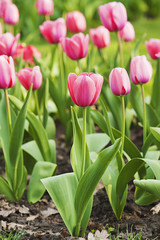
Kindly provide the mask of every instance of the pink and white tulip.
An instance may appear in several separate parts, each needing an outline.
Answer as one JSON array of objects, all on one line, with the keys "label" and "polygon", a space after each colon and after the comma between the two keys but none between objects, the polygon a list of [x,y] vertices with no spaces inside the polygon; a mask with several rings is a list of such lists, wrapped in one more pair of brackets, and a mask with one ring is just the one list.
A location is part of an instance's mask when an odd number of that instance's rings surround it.
[{"label": "pink and white tulip", "polygon": [[3,89],[14,87],[14,86],[16,82],[16,77],[15,73],[14,62],[12,58],[13,57],[7,57],[6,55],[2,55],[1,57],[0,55],[0,74],[1,72],[0,77],[0,88]]},{"label": "pink and white tulip", "polygon": [[36,8],[38,12],[39,15],[52,15],[54,10],[54,5],[53,0],[37,0],[36,4]]},{"label": "pink and white tulip", "polygon": [[86,57],[87,53],[88,53],[89,39],[89,35],[84,35],[83,33],[79,33],[74,35],[70,38],[62,38],[61,41],[61,45],[63,50],[66,54],[67,56],[73,60],[77,60]]},{"label": "pink and white tulip", "polygon": [[160,39],[156,39],[152,38],[150,40],[145,42],[146,47],[149,54],[152,59],[156,60],[158,58],[157,54],[159,54],[160,52]]},{"label": "pink and white tulip", "polygon": [[64,37],[66,37],[67,31],[66,24],[63,18],[59,18],[55,21],[46,21],[41,25],[39,26],[40,32],[41,30],[41,33],[48,42],[52,44],[59,43],[61,38]]},{"label": "pink and white tulip", "polygon": [[18,74],[17,72],[17,76],[20,82],[26,90],[30,90],[28,89],[30,88],[32,84],[33,85],[32,89],[35,90],[39,88],[40,88],[40,87],[42,83],[42,75],[40,69],[40,67],[39,66],[35,66],[33,69],[29,68],[28,67],[20,70]]},{"label": "pink and white tulip", "polygon": [[125,6],[120,2],[109,2],[109,3],[99,6],[99,13],[101,21],[103,24],[110,32],[117,31],[121,30],[125,25],[127,21],[127,14]]},{"label": "pink and white tulip", "polygon": [[13,3],[12,2],[11,0],[1,0],[0,3],[0,17],[3,18],[3,14],[7,4],[9,3]]},{"label": "pink and white tulip", "polygon": [[131,88],[131,86],[129,78],[127,71],[123,68],[117,67],[119,68],[116,68],[112,69],[112,70],[109,76],[109,83],[111,90],[114,95],[123,96],[121,95],[126,95],[130,92]]},{"label": "pink and white tulip", "polygon": [[17,42],[20,37],[20,34],[17,34],[15,38],[11,33],[5,33],[1,35],[0,36],[0,55],[14,56],[15,52],[16,54]]},{"label": "pink and white tulip", "polygon": [[3,19],[6,24],[14,25],[18,24],[19,20],[19,11],[16,5],[12,3],[8,3],[7,5],[6,3],[6,6],[3,12]]},{"label": "pink and white tulip", "polygon": [[68,87],[71,97],[72,101],[77,105],[83,107],[85,107],[93,105],[96,103],[99,97],[103,83],[103,78],[100,74],[88,73],[82,73],[77,76],[76,74],[72,73],[70,73],[68,77],[67,84],[68,82]]},{"label": "pink and white tulip", "polygon": [[132,41],[135,39],[135,31],[133,26],[128,20],[127,22],[122,30],[119,31],[120,38],[124,40],[125,42]]},{"label": "pink and white tulip", "polygon": [[94,45],[98,47],[97,48],[101,49],[102,48],[108,47],[110,44],[110,33],[104,26],[100,26],[94,29],[90,29],[89,32],[91,39]]},{"label": "pink and white tulip", "polygon": [[134,57],[131,61],[130,68],[130,73],[131,81],[135,84],[142,84],[146,83],[151,79],[153,70],[152,67],[151,63],[147,60],[146,56],[142,55],[144,56],[138,56]]},{"label": "pink and white tulip", "polygon": [[79,11],[75,11],[67,13],[66,18],[67,25],[70,32],[74,33],[83,32],[86,30],[86,20],[83,14]]}]

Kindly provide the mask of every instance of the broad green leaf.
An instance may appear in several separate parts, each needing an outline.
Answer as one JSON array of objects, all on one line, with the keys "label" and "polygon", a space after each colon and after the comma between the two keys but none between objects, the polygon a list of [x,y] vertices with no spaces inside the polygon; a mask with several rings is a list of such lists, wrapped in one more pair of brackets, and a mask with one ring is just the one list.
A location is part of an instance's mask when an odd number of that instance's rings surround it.
[{"label": "broad green leaf", "polygon": [[[148,205],[151,204],[157,200],[158,200],[157,197],[144,189],[140,188],[137,185],[136,187],[135,196],[135,200],[136,204],[144,206],[144,205]],[[136,181],[140,181],[138,180],[133,180]]]},{"label": "broad green leaf", "polygon": [[1,194],[5,195],[6,199],[12,201],[16,201],[16,199],[13,192],[12,191],[9,186],[8,182],[1,176],[0,177],[0,194]]},{"label": "broad green leaf", "polygon": [[95,134],[90,134],[86,135],[86,141],[88,146],[89,152],[98,152],[102,149],[110,142],[110,138],[104,133],[93,133]]},{"label": "broad green leaf", "polygon": [[146,179],[148,180],[134,180],[134,184],[138,187],[143,189],[144,190],[145,190],[150,193],[153,194],[153,198],[157,197],[155,198],[158,198],[155,200],[160,199],[160,180],[150,179]]},{"label": "broad green leaf", "polygon": [[103,115],[98,111],[94,110],[93,110],[91,111],[91,115],[95,123],[102,129],[104,133],[108,134],[108,131],[106,122]]},{"label": "broad green leaf", "polygon": [[152,127],[150,128],[151,132],[156,139],[160,142],[160,128],[156,127]]},{"label": "broad green leaf", "polygon": [[154,79],[153,88],[152,86],[152,91],[151,104],[158,114],[159,116],[160,114],[160,104],[159,106],[160,98],[160,59],[157,59],[157,64],[156,73]]},{"label": "broad green leaf", "polygon": [[[36,117],[33,113],[28,110],[27,112],[27,116],[26,117],[29,122],[32,136],[36,142],[40,150],[42,155],[45,160],[46,161],[51,162],[51,153],[49,144],[46,132],[42,124]],[[17,98],[13,97],[15,96],[10,96],[10,100],[13,105],[18,109],[20,110],[22,106],[21,100],[20,102]]]},{"label": "broad green leaf", "polygon": [[77,214],[77,218],[78,222],[81,222],[82,219],[86,208],[91,197],[97,185],[104,173],[104,172],[108,166],[111,161],[117,153],[121,144],[121,140],[120,139],[116,141],[114,145],[104,150],[99,154],[97,159],[86,171],[80,180],[80,181],[77,188],[75,199],[75,207]]},{"label": "broad green leaf", "polygon": [[18,199],[16,200],[20,200],[21,199],[26,188],[27,180],[27,171],[24,165],[23,167],[23,171],[22,169],[23,172],[22,179],[18,186],[17,193]]},{"label": "broad green leaf", "polygon": [[[154,144],[159,147],[157,148],[160,149],[160,143],[154,135],[158,136],[158,133],[155,133],[154,129],[156,129],[156,128],[151,128],[150,127],[151,131],[147,137],[144,144],[142,148],[143,154],[145,156],[149,148],[152,144]],[[159,124],[158,126],[157,128],[159,127]],[[154,134],[153,134],[152,132],[154,132]]]},{"label": "broad green leaf", "polygon": [[84,215],[82,219],[81,226],[81,236],[83,237],[85,233],[89,220],[91,214],[93,202],[93,197],[91,197],[84,213]]},{"label": "broad green leaf", "polygon": [[[82,133],[78,120],[77,116],[74,109],[72,107],[71,111],[72,115],[73,134],[73,145],[71,151],[71,156],[70,156],[72,167],[75,173],[78,180],[79,180],[81,176],[82,162]],[[86,154],[85,171],[90,165],[90,159],[89,152],[87,144],[86,145]]]},{"label": "broad green leaf", "polygon": [[74,230],[76,226],[76,212],[74,204],[76,191],[77,187],[78,184],[77,179],[74,173],[66,173],[68,174],[64,174],[52,177],[46,178],[41,180],[51,197],[57,208],[61,216],[71,235],[75,234],[74,233]]},{"label": "broad green leaf", "polygon": [[27,198],[29,203],[36,203],[43,195],[45,191],[45,187],[44,186],[40,180],[43,178],[51,177],[55,173],[57,166],[58,165],[48,162],[40,161],[36,163],[33,169],[32,175],[31,176],[27,193]]},{"label": "broad green leaf", "polygon": [[48,138],[49,139],[55,139],[56,132],[56,128],[55,123],[52,117],[48,116],[47,125],[46,126],[46,130]]},{"label": "broad green leaf", "polygon": [[[27,110],[27,108],[29,101],[32,89],[31,87],[30,90],[29,90],[24,104],[19,113],[15,123],[12,130],[10,138],[9,150],[10,158],[10,170],[9,172],[10,178],[12,182],[13,190],[15,191],[19,183],[23,177],[21,173],[21,168],[23,168],[23,160],[21,160],[21,156],[23,156],[20,154],[21,150],[21,146],[23,141],[24,129],[25,122]],[[18,169],[19,173],[17,171]]]}]

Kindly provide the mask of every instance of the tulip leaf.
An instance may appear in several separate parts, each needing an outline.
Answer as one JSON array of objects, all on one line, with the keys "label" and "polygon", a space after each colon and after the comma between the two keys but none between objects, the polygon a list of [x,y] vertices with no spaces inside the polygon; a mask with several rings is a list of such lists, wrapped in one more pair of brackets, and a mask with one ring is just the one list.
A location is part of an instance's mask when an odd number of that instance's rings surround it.
[{"label": "tulip leaf", "polygon": [[157,201],[159,198],[160,200],[160,180],[150,179],[146,179],[148,180],[134,180],[134,184],[138,187],[141,188],[146,191],[152,194],[154,199],[155,197]]},{"label": "tulip leaf", "polygon": [[160,128],[156,127],[152,127],[151,129],[150,127],[151,132],[155,138],[156,138],[159,143],[160,141]]},{"label": "tulip leaf", "polygon": [[1,176],[0,177],[0,187],[1,185],[0,190],[0,194],[1,194],[5,195],[6,199],[12,201],[16,201],[16,199],[14,195],[14,194],[9,186],[8,182]]},{"label": "tulip leaf", "polygon": [[[158,131],[156,134],[156,130],[159,126],[159,124],[157,128],[150,128],[151,131],[147,137],[144,144],[142,148],[143,154],[145,156],[150,146],[153,144],[157,145],[160,150],[160,143],[157,139],[158,135]],[[154,135],[153,133],[154,131]]]},{"label": "tulip leaf", "polygon": [[102,149],[110,142],[110,138],[104,133],[93,133],[95,134],[90,134],[86,135],[86,141],[88,146],[89,152],[98,152]]},{"label": "tulip leaf", "polygon": [[45,187],[44,186],[40,180],[43,178],[50,177],[55,173],[57,166],[58,165],[48,162],[40,161],[36,163],[33,169],[33,171],[30,180],[27,193],[27,198],[29,203],[36,203],[43,195],[45,191]]},{"label": "tulip leaf", "polygon": [[27,171],[24,165],[21,169],[19,167],[19,172],[21,170],[22,173],[20,174],[22,175],[21,182],[19,182],[18,188],[16,192],[17,198],[17,200],[20,200],[22,197],[26,187],[27,181]]},{"label": "tulip leaf", "polygon": [[45,82],[44,93],[43,101],[44,99],[43,104],[43,126],[46,128],[48,120],[48,101],[49,87],[49,83],[48,78],[46,78]]},{"label": "tulip leaf", "polygon": [[46,178],[41,180],[51,197],[57,208],[61,216],[71,235],[75,234],[74,233],[74,230],[76,226],[76,213],[74,203],[76,190],[78,184],[77,179],[74,173],[66,173],[68,174],[64,174],[52,177]]},{"label": "tulip leaf", "polygon": [[160,114],[160,104],[159,106],[160,98],[160,60],[158,57],[157,61],[157,65],[156,72],[154,79],[152,91],[151,104],[158,114],[159,116]]},{"label": "tulip leaf", "polygon": [[[136,204],[144,206],[144,205],[148,205],[153,203],[154,202],[158,200],[156,196],[147,191],[146,190],[146,189],[141,188],[137,185],[135,183],[136,187],[135,196],[135,200]],[[141,181],[139,180],[133,180],[136,181]]]},{"label": "tulip leaf", "polygon": [[75,197],[75,207],[77,214],[77,219],[78,223],[81,223],[85,211],[91,197],[97,185],[104,173],[104,172],[108,166],[111,161],[117,153],[121,144],[121,139],[117,140],[113,146],[109,147],[101,152],[98,156],[97,160],[88,168],[80,180],[79,184],[78,185]]}]

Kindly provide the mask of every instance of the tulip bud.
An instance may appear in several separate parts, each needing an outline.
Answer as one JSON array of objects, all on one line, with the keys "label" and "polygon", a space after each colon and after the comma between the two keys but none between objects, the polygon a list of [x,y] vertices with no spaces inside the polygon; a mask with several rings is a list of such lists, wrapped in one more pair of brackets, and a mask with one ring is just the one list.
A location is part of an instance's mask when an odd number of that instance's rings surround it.
[{"label": "tulip bud", "polygon": [[152,59],[156,59],[158,58],[157,55],[160,51],[160,39],[155,39],[154,38],[150,39],[151,40],[145,42],[146,47],[149,54]]},{"label": "tulip bud", "polygon": [[6,24],[14,25],[18,24],[19,20],[19,11],[16,5],[11,3],[8,3],[5,8],[4,12],[3,13],[3,19]]},{"label": "tulip bud", "polygon": [[88,52],[89,40],[89,36],[87,33],[86,37],[83,33],[79,33],[74,35],[70,38],[62,38],[60,42],[63,50],[66,54],[67,56],[73,60],[77,60],[86,57],[86,56]]},{"label": "tulip bud", "polygon": [[41,58],[41,54],[34,46],[30,45],[28,46],[26,46],[23,50],[23,60],[27,62],[29,62],[30,65],[34,65],[35,64],[34,61],[33,56],[37,58]]},{"label": "tulip bud", "polygon": [[126,70],[123,68],[121,68],[117,67],[119,68],[114,68],[111,72],[109,76],[109,83],[112,93],[119,96],[123,95],[127,95],[130,91],[131,90],[131,86],[130,82],[129,77]]},{"label": "tulip bud", "polygon": [[0,36],[0,55],[3,55],[14,56],[15,52],[16,54],[17,42],[20,37],[20,34],[17,34],[15,38],[11,33],[5,33],[1,35]]},{"label": "tulip bud", "polygon": [[11,0],[0,0],[0,17],[3,18],[3,14],[7,4],[10,3],[12,3]]},{"label": "tulip bud", "polygon": [[35,66],[33,69],[29,68],[25,68],[20,70],[18,74],[17,72],[17,76],[20,82],[23,86],[25,89],[29,90],[29,88],[31,87],[32,83],[33,85],[32,89],[35,90],[39,88],[40,88],[40,87],[42,83],[42,75],[40,69],[40,67],[39,66]]},{"label": "tulip bud", "polygon": [[122,29],[125,25],[127,21],[127,14],[125,6],[120,2],[109,2],[109,3],[99,6],[99,13],[101,21],[106,28],[111,32],[114,31],[118,31]]},{"label": "tulip bud", "polygon": [[135,39],[135,31],[133,26],[128,20],[127,22],[122,30],[119,31],[120,38],[124,40],[125,42],[132,41]]},{"label": "tulip bud", "polygon": [[153,72],[151,63],[147,60],[146,56],[142,55],[144,56],[138,56],[134,57],[131,61],[130,68],[130,73],[131,81],[135,84],[142,84],[146,83],[150,80],[152,76],[152,72]]},{"label": "tulip bud", "polygon": [[39,15],[52,15],[54,10],[54,5],[53,0],[37,0],[36,4],[36,8],[38,12]]},{"label": "tulip bud", "polygon": [[103,78],[100,74],[88,73],[84,73],[77,75],[73,73],[70,73],[68,77],[68,82],[67,80],[68,86],[72,101],[77,105],[83,107],[85,107],[93,105],[96,103],[99,97],[101,90],[103,82]]},{"label": "tulip bud", "polygon": [[41,33],[48,42],[51,43],[56,44],[54,43],[59,43],[61,38],[66,36],[67,31],[65,22],[63,18],[59,18],[55,21],[45,21],[39,28],[41,32]]},{"label": "tulip bud", "polygon": [[75,11],[67,13],[66,20],[68,28],[70,32],[75,33],[82,32],[86,30],[86,21],[84,15],[79,11]]},{"label": "tulip bud", "polygon": [[110,33],[104,26],[100,26],[94,29],[90,29],[89,32],[91,39],[94,45],[98,47],[96,48],[102,49],[100,48],[108,47],[110,44]]},{"label": "tulip bud", "polygon": [[0,55],[0,74],[1,72],[0,77],[0,88],[2,89],[14,87],[14,86],[16,82],[16,77],[15,73],[14,62],[12,58],[13,57],[7,57],[6,55],[2,55],[1,57]]}]

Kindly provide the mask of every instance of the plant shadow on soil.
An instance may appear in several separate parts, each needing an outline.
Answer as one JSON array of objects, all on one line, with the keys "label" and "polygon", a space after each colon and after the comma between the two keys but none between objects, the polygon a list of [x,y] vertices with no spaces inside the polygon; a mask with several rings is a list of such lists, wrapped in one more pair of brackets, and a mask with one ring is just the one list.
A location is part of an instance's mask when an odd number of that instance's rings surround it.
[{"label": "plant shadow on soil", "polygon": [[[9,232],[13,229],[24,230],[26,233],[22,239],[29,240],[51,240],[72,239],[69,234],[55,206],[50,197],[46,192],[42,199],[35,204],[28,204],[25,193],[21,201],[15,203],[6,201],[3,195],[0,198],[0,229]],[[112,235],[117,235],[117,232],[121,233],[118,239],[127,239],[126,227],[128,224],[128,230],[132,229],[132,233],[139,233],[142,229],[141,239],[150,240],[155,238],[160,240],[160,212],[154,215],[151,210],[157,203],[152,204],[148,206],[140,206],[135,204],[134,199],[134,186],[132,182],[129,182],[127,202],[121,220],[117,221],[110,206],[106,192],[102,183],[100,182],[94,194],[94,201],[91,216],[86,233],[86,239],[89,232],[93,230],[99,230],[113,228]],[[57,150],[57,157],[58,169],[57,174],[67,173],[72,171],[69,159],[70,149],[65,147],[65,137],[63,129],[61,125],[57,123],[57,132],[56,136]],[[131,138],[140,148],[142,140],[142,130],[140,128],[131,130]],[[4,162],[2,158],[0,161],[0,170],[1,174],[4,174]]]}]

